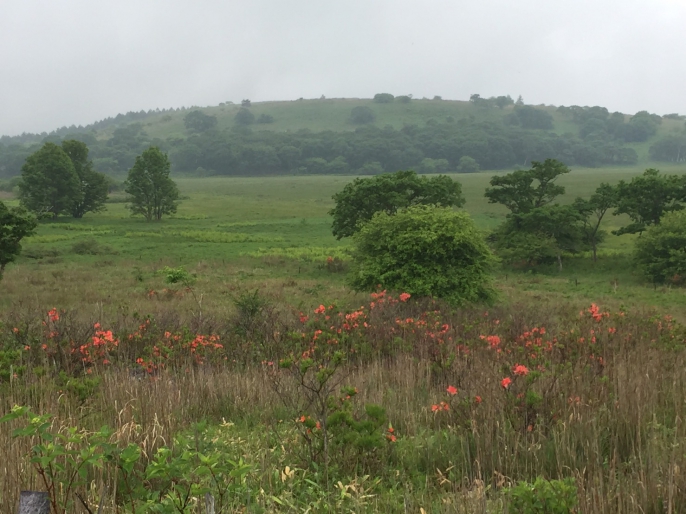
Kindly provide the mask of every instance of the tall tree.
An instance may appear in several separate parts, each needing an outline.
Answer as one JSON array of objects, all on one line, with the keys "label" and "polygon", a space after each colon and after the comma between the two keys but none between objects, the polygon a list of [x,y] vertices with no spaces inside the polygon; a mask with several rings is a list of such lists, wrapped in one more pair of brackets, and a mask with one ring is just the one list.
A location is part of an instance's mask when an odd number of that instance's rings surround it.
[{"label": "tall tree", "polygon": [[499,203],[504,205],[513,213],[525,213],[535,208],[541,207],[550,203],[558,196],[564,194],[565,188],[554,183],[559,176],[570,172],[569,168],[561,162],[554,159],[547,159],[543,162],[533,162],[530,170],[519,170],[503,176],[493,176],[490,181],[491,187],[486,189],[485,195],[491,203]]},{"label": "tall tree", "polygon": [[134,165],[129,171],[125,186],[126,193],[130,195],[129,200],[129,208],[134,215],[143,215],[147,221],[160,220],[164,214],[171,214],[176,212],[179,195],[176,183],[169,177],[170,171],[170,163],[168,157],[156,147],[150,147],[137,157]]},{"label": "tall tree", "polygon": [[641,233],[649,226],[659,224],[661,218],[665,213],[683,209],[686,199],[686,178],[675,175],[662,175],[657,169],[647,169],[641,176],[632,178],[630,182],[620,181],[617,187],[617,208],[613,214],[627,214],[633,222],[612,233],[618,235],[629,233]]},{"label": "tall tree", "polygon": [[19,185],[19,197],[22,205],[31,211],[39,213],[50,213],[55,217],[65,212],[70,212],[74,205],[82,201],[82,190],[78,175],[71,160],[65,151],[53,143],[46,143],[43,147],[29,156],[22,168],[22,179]]},{"label": "tall tree", "polygon": [[602,242],[606,233],[600,229],[601,223],[604,217],[609,210],[617,205],[617,189],[606,183],[602,183],[588,200],[581,198],[577,198],[574,203],[574,206],[583,216],[581,227],[584,239],[591,247],[594,262],[597,261],[597,245]]},{"label": "tall tree", "polygon": [[199,110],[194,110],[184,116],[183,120],[185,128],[191,132],[195,132],[199,133],[216,127],[217,123],[217,118],[214,116],[208,115]]},{"label": "tall tree", "polygon": [[14,261],[21,251],[21,240],[33,234],[37,224],[36,218],[28,213],[24,209],[18,208],[10,209],[2,202],[0,202],[0,280],[2,278],[6,265]]},{"label": "tall tree", "polygon": [[107,178],[104,174],[94,171],[92,161],[88,159],[89,151],[85,143],[75,140],[64,140],[61,146],[72,162],[75,171],[79,178],[81,193],[79,199],[75,200],[71,209],[72,215],[76,218],[82,218],[85,213],[90,212],[97,212],[103,210],[107,199],[109,186]]},{"label": "tall tree", "polygon": [[359,178],[346,185],[344,190],[332,196],[337,206],[328,213],[333,217],[333,235],[339,239],[353,235],[363,223],[370,220],[375,213],[381,211],[391,215],[403,208],[419,204],[449,207],[461,207],[465,201],[462,195],[460,183],[445,175],[430,178],[420,177],[413,171],[399,171],[393,174],[382,174],[367,178]]}]

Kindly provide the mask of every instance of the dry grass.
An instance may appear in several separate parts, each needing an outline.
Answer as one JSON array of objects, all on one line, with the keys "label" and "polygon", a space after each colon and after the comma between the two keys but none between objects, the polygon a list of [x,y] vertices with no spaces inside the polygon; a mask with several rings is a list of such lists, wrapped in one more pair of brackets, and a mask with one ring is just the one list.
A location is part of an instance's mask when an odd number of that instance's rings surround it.
[{"label": "dry grass", "polygon": [[[686,361],[683,334],[676,328],[665,337],[661,321],[650,320],[647,313],[624,317],[620,338],[602,340],[603,367],[589,367],[586,354],[570,360],[568,368],[537,383],[536,390],[544,395],[544,405],[533,419],[526,421],[512,402],[517,390],[506,392],[500,386],[504,364],[490,351],[476,351],[455,360],[446,371],[437,374],[434,359],[417,353],[371,359],[345,369],[345,382],[360,389],[359,402],[383,405],[401,440],[380,475],[385,480],[394,477],[412,492],[404,501],[411,512],[428,505],[441,505],[442,512],[495,512],[503,487],[539,476],[548,478],[575,477],[579,488],[580,512],[589,514],[681,512],[686,506],[686,454],[680,450],[686,443],[682,421],[685,416],[686,381],[683,372]],[[194,368],[163,372],[151,379],[133,380],[128,367],[101,371],[102,386],[83,404],[57,388],[51,378],[28,375],[4,386],[0,409],[4,412],[13,404],[31,405],[36,411],[53,413],[57,424],[95,429],[105,423],[115,429],[119,443],[136,442],[148,456],[160,445],[167,445],[177,433],[199,419],[234,421],[248,440],[245,457],[260,466],[259,486],[270,492],[273,467],[278,467],[267,435],[282,433],[297,413],[285,411],[261,367],[226,367],[212,369]],[[579,311],[572,305],[550,307],[527,306],[493,309],[485,322],[482,311],[460,312],[447,315],[456,332],[467,338],[493,327],[493,319],[502,320],[500,336],[514,340],[523,331],[544,324],[551,335],[566,343],[575,339],[569,330],[587,330],[589,325],[569,313]],[[29,442],[11,439],[9,425],[0,425],[0,447],[4,449],[0,472],[0,511],[12,512],[20,489],[39,487],[27,461]],[[461,400],[482,396],[483,404],[467,407],[457,403],[449,413],[432,414],[430,405],[446,398],[445,385],[456,384]],[[308,466],[295,439],[292,447],[284,448],[290,463]],[[170,310],[157,312],[159,325],[172,328],[193,319],[174,320]],[[291,382],[280,394],[297,395],[299,390]],[[130,321],[120,317],[118,329],[123,331]],[[423,476],[423,487],[417,488],[417,476]],[[31,314],[17,312],[14,321]]]}]

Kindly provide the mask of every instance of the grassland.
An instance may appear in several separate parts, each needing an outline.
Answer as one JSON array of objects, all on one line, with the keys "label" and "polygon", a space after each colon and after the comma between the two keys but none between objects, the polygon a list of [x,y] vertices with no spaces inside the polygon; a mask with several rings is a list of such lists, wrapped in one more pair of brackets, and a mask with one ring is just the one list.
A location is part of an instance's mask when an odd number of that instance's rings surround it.
[{"label": "grassland", "polygon": [[[162,288],[162,279],[155,272],[165,266],[181,266],[196,273],[199,287],[211,298],[219,298],[228,288],[250,287],[301,279],[305,285],[294,289],[326,291],[325,296],[342,295],[343,275],[327,273],[321,266],[326,256],[344,253],[348,242],[338,241],[331,235],[328,211],[333,205],[331,198],[351,178],[326,176],[297,177],[177,179],[184,198],[176,216],[154,224],[130,217],[122,198],[113,197],[106,211],[77,220],[62,219],[41,224],[37,235],[26,240],[24,254],[16,265],[9,267],[4,280],[0,308],[5,309],[20,302],[65,307],[97,303],[115,305],[119,302],[145,298],[148,291]],[[514,274],[503,271],[499,279],[506,296],[515,276],[517,289],[544,296],[585,297],[598,301],[627,302],[646,302],[651,305],[685,305],[682,290],[655,289],[632,271],[630,263],[632,236],[609,236],[597,264],[593,265],[587,257],[569,259],[562,272],[543,269],[533,274]],[[506,212],[501,206],[487,203],[483,195],[491,174],[485,173],[454,176],[462,183],[467,202],[466,208],[481,229],[488,230],[499,224]],[[578,196],[589,196],[602,180],[613,183],[640,173],[640,169],[621,169],[577,169],[561,180],[568,190],[562,201],[571,201]],[[611,216],[603,227],[609,231],[617,228],[627,220]],[[290,290],[286,296],[306,301],[309,296]],[[92,245],[82,248],[73,246],[84,241]],[[664,168],[668,172],[682,172],[676,168]]]},{"label": "grassland", "polygon": [[[80,219],[44,222],[0,283],[0,343],[20,350],[24,372],[0,380],[0,415],[18,403],[55,416],[54,431],[79,426],[90,432],[105,424],[114,428],[113,442],[139,446],[148,458],[183,433],[192,435],[193,422],[208,420],[208,438],[221,447],[222,459],[244,459],[252,468],[225,512],[396,512],[505,513],[509,487],[520,480],[572,478],[580,501],[577,512],[586,514],[678,512],[686,506],[686,460],[683,431],[686,348],[686,290],[652,286],[632,270],[630,236],[609,237],[596,265],[586,256],[566,259],[564,269],[500,270],[495,281],[501,297],[496,306],[456,310],[424,303],[389,303],[387,309],[372,311],[369,296],[349,291],[343,274],[326,268],[326,255],[344,256],[348,242],[334,240],[330,231],[331,196],[353,177],[298,177],[177,179],[184,199],[176,216],[151,224],[129,216],[122,198],[113,197],[106,211]],[[345,344],[361,343],[366,352],[336,371],[335,378],[360,389],[354,413],[364,417],[363,404],[383,405],[387,418],[382,430],[383,447],[365,454],[341,449],[325,473],[322,461],[312,458],[297,419],[309,412],[300,401],[305,395],[297,380],[275,381],[260,359],[287,350],[290,335],[330,329],[313,311],[321,303],[347,314],[365,306],[366,333],[350,332]],[[25,459],[35,441],[10,437],[17,423],[0,424],[0,510],[11,512],[20,488],[43,488]],[[506,212],[482,197],[491,173],[454,176],[463,184],[467,210],[485,232],[500,223]],[[576,169],[561,181],[568,189],[563,201],[590,195],[601,181],[613,183],[640,173],[640,169]],[[109,364],[84,365],[72,356],[92,340],[96,321],[121,341]],[[143,377],[132,374],[137,358],[149,360],[173,334],[182,342],[170,355],[167,366]],[[197,334],[217,334],[224,346],[200,365],[188,352]],[[117,472],[95,471],[82,491],[94,511],[103,485],[117,483]],[[197,277],[191,290],[164,281],[163,267],[184,267]],[[418,328],[429,321],[468,351],[451,355],[435,340],[439,333]],[[518,363],[537,371],[527,379],[519,377],[510,391],[500,384]],[[528,354],[534,326],[551,353]],[[108,495],[104,513],[124,512],[124,499]],[[494,353],[481,336],[498,335],[504,353]],[[384,444],[388,422],[398,434],[398,443]],[[604,228],[611,231],[626,220],[610,217]],[[249,300],[255,290],[263,304],[253,311]],[[432,411],[442,400],[451,403],[450,411]],[[601,305],[608,315],[588,311],[592,302]],[[61,315],[55,322],[45,313],[54,307]],[[194,503],[186,512],[202,513],[202,503]],[[454,398],[445,393],[450,384],[460,389]],[[682,173],[676,166],[663,171]]]}]

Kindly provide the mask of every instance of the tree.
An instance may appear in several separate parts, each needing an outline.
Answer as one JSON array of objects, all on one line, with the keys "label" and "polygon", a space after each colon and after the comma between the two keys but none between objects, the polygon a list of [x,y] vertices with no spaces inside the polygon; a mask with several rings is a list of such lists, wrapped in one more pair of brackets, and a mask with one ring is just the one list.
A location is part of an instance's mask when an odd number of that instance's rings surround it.
[{"label": "tree", "polygon": [[460,157],[459,163],[457,167],[457,173],[474,173],[478,172],[480,168],[478,162],[470,156],[464,156]]},{"label": "tree", "polygon": [[393,174],[383,174],[368,178],[358,178],[346,185],[343,190],[332,197],[336,205],[329,213],[333,218],[333,235],[339,239],[353,235],[359,229],[361,224],[371,219],[376,212],[395,213],[401,209],[417,204],[436,205],[447,207],[461,207],[465,201],[462,195],[461,184],[444,175],[429,178],[424,176],[420,177],[413,171],[399,171]]},{"label": "tree", "polygon": [[357,106],[352,109],[350,117],[351,121],[356,124],[366,124],[374,122],[375,119],[375,115],[371,108],[367,106]]},{"label": "tree", "polygon": [[198,133],[206,131],[216,127],[217,123],[217,118],[214,116],[208,115],[199,110],[194,110],[185,115],[183,119],[185,128],[191,132],[194,132]]},{"label": "tree", "polygon": [[378,93],[373,96],[373,101],[377,103],[392,103],[394,99],[394,95],[393,95],[389,93]]},{"label": "tree", "polygon": [[405,292],[418,297],[431,297],[442,298],[454,305],[488,301],[493,298],[494,292],[491,286],[491,273],[495,260],[482,236],[467,213],[454,211],[450,208],[425,205],[415,205],[394,214],[379,212],[354,235],[353,242],[353,265],[349,281],[354,290],[372,291],[379,287]]},{"label": "tree", "polygon": [[243,126],[247,126],[253,124],[255,121],[255,115],[248,108],[242,107],[238,112],[234,118],[234,122],[238,125]]},{"label": "tree", "polygon": [[162,153],[157,147],[150,147],[137,157],[134,166],[129,170],[128,177],[125,183],[125,190],[129,196],[129,208],[134,215],[139,214],[143,215],[147,221],[160,220],[164,214],[172,214],[176,212],[179,195],[178,189],[174,181],[169,177],[170,171],[170,163],[166,154]]},{"label": "tree", "polygon": [[686,180],[682,177],[675,175],[662,175],[657,169],[647,169],[641,176],[635,177],[629,182],[622,180],[617,186],[617,207],[613,214],[627,214],[633,222],[612,233],[618,235],[629,233],[642,233],[649,225],[658,225],[664,213],[683,209],[686,198]]},{"label": "tree", "polygon": [[489,199],[489,203],[500,203],[506,206],[513,213],[524,213],[551,203],[558,196],[564,194],[565,188],[554,183],[559,176],[569,173],[569,168],[561,162],[553,159],[547,159],[543,162],[533,162],[530,170],[518,170],[503,176],[493,176],[490,181],[491,187],[486,189],[485,196]]},{"label": "tree", "polygon": [[562,254],[566,252],[571,253],[576,253],[584,249],[585,245],[582,228],[582,224],[584,217],[574,206],[554,204],[537,207],[525,212],[511,213],[507,218],[506,222],[501,225],[494,235],[497,253],[507,261],[514,262],[523,260],[532,263],[542,263],[557,260],[559,268],[562,271]]},{"label": "tree", "polygon": [[0,201],[0,280],[1,280],[5,269],[8,264],[14,261],[21,251],[21,240],[33,234],[37,225],[36,217],[27,213],[23,208],[17,208],[9,209],[4,203]]},{"label": "tree", "polygon": [[605,215],[609,210],[617,205],[617,189],[606,183],[602,183],[588,200],[577,198],[574,203],[574,208],[583,215],[581,230],[585,241],[590,245],[592,251],[594,263],[597,261],[597,247],[604,239],[606,233],[599,228]]},{"label": "tree", "polygon": [[526,129],[536,129],[549,130],[553,129],[553,118],[548,112],[529,106],[522,105],[515,108],[514,115],[521,126]]},{"label": "tree", "polygon": [[29,210],[38,213],[50,213],[55,217],[65,212],[70,212],[76,204],[82,201],[82,189],[78,175],[70,158],[62,148],[52,143],[46,143],[40,149],[29,156],[22,168],[22,179],[19,185],[19,197],[22,205]]},{"label": "tree", "polygon": [[635,254],[635,260],[644,273],[657,283],[671,282],[677,284],[683,284],[686,279],[686,211],[666,213],[659,225],[650,226],[643,236],[636,241]]},{"label": "tree", "polygon": [[93,168],[92,161],[88,160],[89,150],[85,143],[75,140],[66,140],[62,142],[62,148],[71,160],[80,183],[80,192],[79,199],[74,202],[71,209],[72,216],[81,219],[86,212],[98,212],[104,209],[109,190],[109,183],[107,177],[103,174],[96,172]]},{"label": "tree", "polygon": [[498,108],[502,109],[510,105],[514,105],[514,100],[508,95],[506,96],[499,96],[494,99],[494,103]]},{"label": "tree", "polygon": [[245,108],[250,108],[251,106],[251,101],[248,99],[243,99],[241,102],[241,106]]}]

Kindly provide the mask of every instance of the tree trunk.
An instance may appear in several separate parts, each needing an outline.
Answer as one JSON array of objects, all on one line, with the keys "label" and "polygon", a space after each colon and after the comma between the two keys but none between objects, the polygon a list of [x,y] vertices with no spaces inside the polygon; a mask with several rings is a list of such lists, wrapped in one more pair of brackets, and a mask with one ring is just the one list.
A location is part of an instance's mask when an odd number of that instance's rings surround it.
[{"label": "tree trunk", "polygon": [[595,242],[595,240],[592,244],[592,248],[593,258],[594,263],[597,262],[597,246]]},{"label": "tree trunk", "polygon": [[50,502],[47,492],[29,491],[21,491],[20,495],[19,514],[50,514]]},{"label": "tree trunk", "polygon": [[563,267],[562,262],[561,255],[562,254],[558,253],[557,258],[559,266],[559,271],[562,271]]}]

